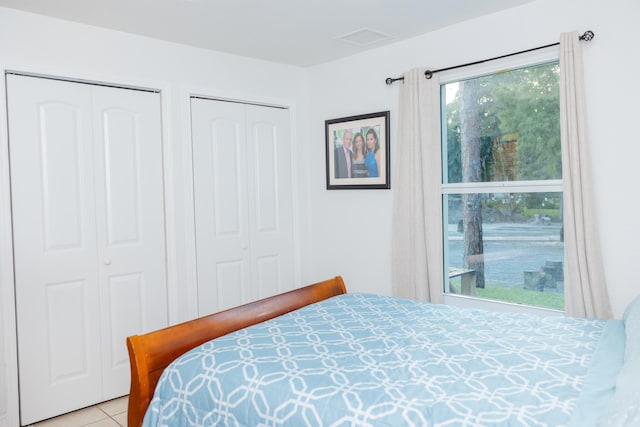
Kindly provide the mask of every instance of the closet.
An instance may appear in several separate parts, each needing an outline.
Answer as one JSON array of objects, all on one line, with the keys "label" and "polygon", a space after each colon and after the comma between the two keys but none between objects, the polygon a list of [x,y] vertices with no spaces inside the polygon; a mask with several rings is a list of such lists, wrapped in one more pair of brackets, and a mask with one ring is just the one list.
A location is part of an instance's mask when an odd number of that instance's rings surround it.
[{"label": "closet", "polygon": [[192,97],[191,102],[193,170],[197,274],[198,310],[201,315],[224,309],[291,289],[294,284],[294,240],[292,164],[289,109]]},{"label": "closet", "polygon": [[127,394],[129,385],[129,365],[125,336],[167,326],[167,312],[163,172],[160,94],[156,92],[112,87],[30,76],[9,74],[7,79],[10,173],[11,180],[21,423],[24,425]]}]

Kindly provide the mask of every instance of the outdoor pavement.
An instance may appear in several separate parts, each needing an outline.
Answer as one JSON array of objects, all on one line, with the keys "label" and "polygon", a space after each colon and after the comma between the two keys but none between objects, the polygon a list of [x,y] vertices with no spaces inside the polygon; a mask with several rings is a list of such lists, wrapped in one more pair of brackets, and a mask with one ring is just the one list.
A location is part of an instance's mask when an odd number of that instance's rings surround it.
[{"label": "outdoor pavement", "polygon": [[[485,281],[503,286],[523,288],[524,284],[524,271],[541,271],[548,261],[564,262],[564,246],[560,238],[560,224],[552,223],[547,224],[495,223],[493,224],[483,224],[483,232],[485,271]],[[457,227],[454,223],[448,227],[449,266],[462,268],[463,235],[457,231]]]}]

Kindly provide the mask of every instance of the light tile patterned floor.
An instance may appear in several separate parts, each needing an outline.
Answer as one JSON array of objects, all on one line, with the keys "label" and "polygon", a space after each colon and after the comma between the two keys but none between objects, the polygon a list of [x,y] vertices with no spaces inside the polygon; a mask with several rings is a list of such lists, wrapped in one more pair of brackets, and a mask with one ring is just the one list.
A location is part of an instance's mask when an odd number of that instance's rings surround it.
[{"label": "light tile patterned floor", "polygon": [[76,411],[54,418],[30,425],[32,427],[127,427],[127,415],[128,395],[124,397],[101,403],[97,405]]}]

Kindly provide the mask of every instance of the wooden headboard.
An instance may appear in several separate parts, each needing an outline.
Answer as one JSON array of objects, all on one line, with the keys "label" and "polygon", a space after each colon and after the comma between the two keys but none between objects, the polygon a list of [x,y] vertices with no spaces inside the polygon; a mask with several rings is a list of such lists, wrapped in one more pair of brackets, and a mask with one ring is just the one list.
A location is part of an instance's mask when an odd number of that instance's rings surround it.
[{"label": "wooden headboard", "polygon": [[140,427],[152,397],[157,383],[164,369],[175,359],[190,349],[213,339],[252,325],[274,318],[313,303],[347,292],[341,276],[336,277],[271,297],[182,323],[142,335],[134,335],[127,338],[131,372],[131,383],[128,407],[128,427]]}]

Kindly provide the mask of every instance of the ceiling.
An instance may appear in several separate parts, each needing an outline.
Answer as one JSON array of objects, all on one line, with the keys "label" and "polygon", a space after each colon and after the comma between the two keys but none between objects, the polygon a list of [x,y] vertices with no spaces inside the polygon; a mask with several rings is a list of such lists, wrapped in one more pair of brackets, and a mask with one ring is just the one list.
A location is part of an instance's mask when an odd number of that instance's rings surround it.
[{"label": "ceiling", "polygon": [[281,63],[305,67],[334,60],[432,31],[452,24],[526,3],[534,0],[0,0],[0,7],[7,7],[63,19],[208,49]]}]

